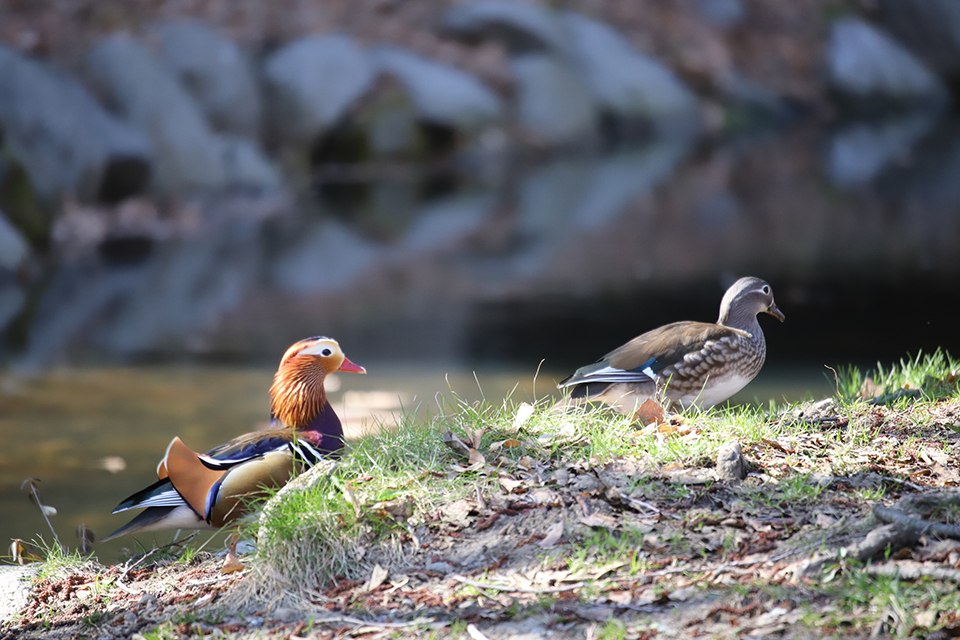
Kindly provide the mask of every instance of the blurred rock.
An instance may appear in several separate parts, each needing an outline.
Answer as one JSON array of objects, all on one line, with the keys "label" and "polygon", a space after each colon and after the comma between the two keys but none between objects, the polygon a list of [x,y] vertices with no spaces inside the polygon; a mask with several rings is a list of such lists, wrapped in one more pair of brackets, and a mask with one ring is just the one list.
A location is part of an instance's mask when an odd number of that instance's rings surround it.
[{"label": "blurred rock", "polygon": [[533,51],[552,50],[556,52],[566,51],[568,37],[554,12],[538,4],[530,2],[516,2],[509,0],[476,0],[455,5],[443,15],[442,28],[449,33],[472,40],[491,39],[503,42],[512,53],[527,53]]},{"label": "blurred rock", "polygon": [[945,85],[913,55],[890,37],[870,24],[858,18],[846,17],[835,22],[832,28],[827,55],[828,80],[836,91],[864,108],[876,108],[883,105],[940,104],[949,99]]},{"label": "blurred rock", "polygon": [[518,117],[520,124],[542,144],[551,145],[570,144],[588,139],[596,133],[597,119],[596,107],[588,87],[577,73],[562,60],[547,54],[530,53],[516,57],[510,62],[517,86]]},{"label": "blurred rock", "polygon": [[944,242],[949,238],[960,238],[960,218],[956,215],[960,200],[960,122],[947,118],[928,134],[923,136],[913,147],[901,165],[890,167],[880,175],[876,185],[878,193],[884,197],[914,204],[911,219],[911,233],[937,239]]},{"label": "blurred rock", "polygon": [[[130,287],[107,307],[98,310],[97,322],[89,328],[93,343],[106,352],[124,356],[161,351],[165,349],[203,351],[206,336],[213,331],[224,314],[236,308],[255,282],[262,259],[258,236],[259,224],[239,221],[235,224],[221,226],[218,233],[158,245],[148,261],[144,262],[141,277],[130,282]],[[124,269],[114,267],[111,271],[119,275]]]},{"label": "blurred rock", "polygon": [[45,206],[38,197],[26,170],[9,151],[7,154],[0,154],[0,205],[9,221],[21,232],[31,245],[41,246],[49,239],[52,219],[50,208]]},{"label": "blurred rock", "polygon": [[[672,138],[600,159],[582,158],[560,158],[526,175],[518,188],[519,219],[516,228],[522,250],[512,256],[506,279],[552,273],[562,278],[570,276],[567,269],[577,270],[571,258],[592,244],[593,235],[613,226],[628,210],[631,201],[646,194],[672,176],[681,160],[689,153],[693,141],[682,138]],[[597,263],[597,255],[588,260]],[[571,283],[576,283],[580,278],[571,278]]]},{"label": "blurred rock", "polygon": [[718,79],[718,88],[722,99],[726,107],[725,121],[721,124],[726,133],[761,128],[767,126],[786,123],[796,115],[794,109],[777,92],[753,82],[734,70]]},{"label": "blurred rock", "polygon": [[590,181],[571,216],[571,222],[574,228],[586,229],[600,227],[617,219],[626,209],[631,200],[648,192],[671,176],[680,162],[688,154],[693,142],[684,138],[671,138],[647,145],[641,148],[621,152],[605,158],[593,164]]},{"label": "blurred rock", "polygon": [[7,219],[4,213],[0,210],[0,270],[4,269],[15,272],[23,263],[29,255],[29,245],[18,230]]},{"label": "blurred rock", "polygon": [[696,97],[669,68],[659,61],[636,50],[624,36],[608,25],[572,11],[563,13],[563,20],[572,37],[573,57],[583,78],[590,90],[600,109],[618,118],[643,121],[652,124],[657,131],[670,131],[695,132],[699,127],[699,111]]},{"label": "blurred rock", "polygon": [[100,106],[76,79],[0,45],[0,125],[15,156],[29,174],[31,184],[39,197],[49,202],[65,194],[72,194],[84,200],[117,201],[142,190],[149,179],[152,149],[146,136],[113,117]]},{"label": "blurred rock", "polygon": [[378,90],[375,98],[366,101],[356,123],[365,133],[369,141],[369,152],[378,157],[404,155],[409,153],[418,146],[418,120],[419,108],[412,102],[410,94],[403,88],[399,86]]},{"label": "blurred rock", "polygon": [[222,188],[227,184],[218,141],[209,128],[203,115],[191,97],[167,68],[160,63],[143,47],[126,36],[117,34],[104,39],[92,49],[88,57],[88,68],[107,98],[124,117],[145,129],[153,141],[156,157],[154,184],[160,191],[169,192],[195,188]]},{"label": "blurred rock", "polygon": [[224,171],[227,182],[232,186],[244,188],[265,189],[278,189],[282,184],[282,179],[277,167],[265,157],[255,143],[248,139],[240,136],[225,134],[219,137]]},{"label": "blurred rock", "polygon": [[62,264],[45,284],[26,346],[17,364],[18,370],[28,372],[54,364],[80,349],[94,349],[114,356],[125,357],[168,350],[187,352],[204,351],[206,338],[225,313],[235,308],[257,278],[262,260],[259,241],[260,221],[248,221],[249,216],[238,215],[230,224],[219,225],[215,232],[192,238],[153,243],[150,250],[134,260],[107,260],[102,248]]},{"label": "blurred rock", "polygon": [[843,127],[832,136],[829,144],[827,168],[833,182],[842,187],[856,187],[870,182],[887,166],[897,161],[907,162],[914,145],[933,128],[937,119],[933,113],[919,112],[899,118],[874,123],[866,122],[855,122]]},{"label": "blurred rock", "polygon": [[507,269],[503,271],[504,279],[542,275],[557,252],[571,237],[579,235],[579,231],[570,222],[576,215],[591,182],[592,161],[586,158],[576,158],[562,157],[524,176],[518,188],[517,199],[518,218],[515,232],[519,240],[520,250],[513,255]]},{"label": "blurred rock", "polygon": [[9,282],[3,282],[4,278],[0,274],[0,334],[2,334],[10,324],[20,313],[26,303],[26,293],[18,286]]},{"label": "blurred rock", "polygon": [[284,244],[284,252],[272,263],[271,278],[275,286],[281,290],[301,294],[317,292],[343,291],[356,277],[377,262],[379,258],[378,247],[362,238],[351,230],[336,222],[323,222],[299,233],[297,239],[291,238]]},{"label": "blurred rock", "polygon": [[285,46],[267,59],[264,70],[270,126],[288,141],[308,145],[319,135],[342,119],[352,104],[371,87],[375,76],[373,63],[369,55],[360,48],[351,37],[340,35],[303,37]]},{"label": "blurred rock", "polygon": [[738,482],[745,478],[747,474],[746,462],[742,454],[742,448],[739,442],[724,443],[717,452],[716,465],[715,470],[717,479],[721,482]]},{"label": "blurred rock", "polygon": [[214,29],[199,21],[184,21],[161,24],[157,29],[161,42],[160,53],[163,59],[198,103],[214,129],[254,137],[259,131],[261,112],[260,93],[245,56],[237,46]]},{"label": "blurred rock", "polygon": [[480,226],[496,206],[497,200],[493,193],[455,195],[425,205],[419,218],[404,238],[403,243],[405,247],[414,251],[427,251],[431,252],[450,248]]},{"label": "blurred rock", "polygon": [[883,25],[915,54],[934,70],[945,76],[955,76],[960,73],[960,4],[954,0],[878,0],[879,16]]},{"label": "blurred rock", "polygon": [[741,0],[699,0],[699,5],[700,13],[713,25],[724,28],[735,26],[743,22],[746,16],[746,11]]},{"label": "blurred rock", "polygon": [[220,137],[212,132],[202,112],[192,97],[169,69],[153,57],[149,51],[126,36],[118,34],[106,37],[88,55],[88,68],[104,93],[126,118],[144,128],[150,136],[154,145],[156,164],[154,185],[159,191],[170,193],[194,189],[220,189],[233,186],[271,188],[277,185],[276,172],[269,170],[269,162],[252,142],[239,143],[234,137]]},{"label": "blurred rock", "polygon": [[463,131],[475,131],[501,117],[502,111],[499,98],[475,77],[457,68],[430,60],[397,47],[380,47],[372,53],[379,72],[392,75],[404,86],[416,108],[418,120],[446,126]]}]

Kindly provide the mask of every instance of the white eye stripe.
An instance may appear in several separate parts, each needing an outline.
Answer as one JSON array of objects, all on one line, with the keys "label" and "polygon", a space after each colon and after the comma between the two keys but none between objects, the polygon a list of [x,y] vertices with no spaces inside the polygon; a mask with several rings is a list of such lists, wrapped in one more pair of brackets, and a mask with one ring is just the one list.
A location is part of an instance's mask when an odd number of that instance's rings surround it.
[{"label": "white eye stripe", "polygon": [[318,345],[313,345],[300,352],[301,355],[320,355],[324,357],[328,357],[332,355],[338,350],[328,342],[327,343]]}]

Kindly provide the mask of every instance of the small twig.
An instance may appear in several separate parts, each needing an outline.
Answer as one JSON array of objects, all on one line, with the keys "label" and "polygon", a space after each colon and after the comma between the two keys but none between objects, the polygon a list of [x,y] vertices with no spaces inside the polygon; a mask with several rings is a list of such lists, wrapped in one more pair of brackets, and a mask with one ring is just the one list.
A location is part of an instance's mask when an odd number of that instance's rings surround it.
[{"label": "small twig", "polygon": [[477,499],[478,509],[482,510],[487,508],[480,488],[478,483],[475,483],[476,497]]},{"label": "small twig", "polygon": [[246,573],[246,571],[239,572],[236,572],[214,578],[203,580],[187,581],[183,586],[203,586],[229,580],[235,578],[240,577]]},{"label": "small twig", "polygon": [[528,593],[533,594],[556,593],[574,590],[583,587],[584,583],[580,582],[564,587],[555,587],[540,589],[535,589],[485,583],[474,581],[460,575],[452,575],[451,579],[458,582],[481,589],[489,589],[507,592]]},{"label": "small twig", "polygon": [[60,541],[58,536],[46,512],[45,506],[42,502],[39,491],[33,481],[36,480],[38,483],[40,480],[36,478],[30,478],[21,483],[21,491],[25,486],[29,486],[30,491],[35,503],[39,509],[52,533],[54,541],[60,549],[61,551],[65,551],[65,547]]},{"label": "small twig", "polygon": [[715,574],[734,567],[746,567],[767,562],[773,563],[823,545],[830,541],[837,542],[857,537],[861,534],[851,534],[838,538],[834,538],[837,534],[850,527],[850,522],[820,540],[770,558],[764,558],[756,560],[731,562],[723,563],[712,568],[706,568],[696,569],[691,567],[668,569],[642,574],[644,578],[660,576],[686,572],[705,573],[711,573]]},{"label": "small twig", "polygon": [[141,595],[148,592],[144,590],[140,590],[138,591],[126,586],[122,581],[122,576],[116,579],[116,583],[119,588],[127,593],[131,595]]},{"label": "small twig", "polygon": [[897,478],[888,476],[879,476],[882,480],[902,485],[915,491],[921,492],[925,490],[925,488],[921,486],[911,482]]},{"label": "small twig", "polygon": [[357,626],[376,627],[388,629],[399,629],[432,624],[435,622],[436,618],[419,618],[409,622],[381,622],[365,620],[348,616],[329,616],[331,617],[313,618],[313,623],[343,623]]},{"label": "small twig", "polygon": [[147,559],[157,552],[164,549],[177,546],[181,546],[194,538],[197,534],[195,533],[181,540],[176,540],[172,542],[155,548],[145,553],[133,564],[125,568],[121,575],[117,579],[117,585],[124,591],[132,595],[138,595],[147,592],[144,590],[136,591],[125,585],[122,580],[126,577],[128,573]]},{"label": "small twig", "polygon": [[655,505],[638,499],[627,496],[621,496],[621,499],[627,502],[631,506],[640,510],[638,506],[651,512],[655,515],[662,515],[662,511]]},{"label": "small twig", "polygon": [[865,567],[864,571],[870,575],[889,577],[898,577],[904,580],[914,580],[925,577],[941,580],[947,580],[960,583],[960,571],[951,568],[909,561],[880,565],[872,565]]},{"label": "small twig", "polygon": [[876,505],[873,510],[875,516],[884,523],[897,524],[915,531],[920,535],[929,532],[941,537],[960,539],[960,526],[933,522],[910,516],[898,510],[880,505]]}]

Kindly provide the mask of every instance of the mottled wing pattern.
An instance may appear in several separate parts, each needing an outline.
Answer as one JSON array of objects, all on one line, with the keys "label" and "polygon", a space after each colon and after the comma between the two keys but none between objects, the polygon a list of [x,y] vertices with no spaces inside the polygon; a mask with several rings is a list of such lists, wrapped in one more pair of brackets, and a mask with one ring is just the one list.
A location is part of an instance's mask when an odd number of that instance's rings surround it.
[{"label": "mottled wing pattern", "polygon": [[561,387],[590,383],[639,383],[656,382],[658,377],[674,375],[682,377],[695,374],[701,364],[718,357],[720,352],[735,347],[739,331],[713,324],[694,322],[678,322],[664,326],[641,335],[603,357],[596,363],[580,369],[561,383]]}]

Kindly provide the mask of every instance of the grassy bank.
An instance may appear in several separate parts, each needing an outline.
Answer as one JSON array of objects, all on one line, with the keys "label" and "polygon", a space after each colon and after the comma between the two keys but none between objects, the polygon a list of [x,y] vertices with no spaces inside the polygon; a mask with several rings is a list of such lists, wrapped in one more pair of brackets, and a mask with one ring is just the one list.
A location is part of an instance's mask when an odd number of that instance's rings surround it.
[{"label": "grassy bank", "polygon": [[871,372],[838,370],[834,398],[786,406],[739,406],[661,416],[650,406],[640,421],[604,410],[555,410],[549,403],[465,403],[451,396],[432,417],[405,417],[396,428],[357,441],[339,462],[304,474],[270,500],[259,519],[244,524],[244,533],[258,542],[243,574],[220,575],[222,560],[185,545],[152,551],[121,566],[103,567],[61,554],[34,587],[34,601],[9,630],[65,638],[83,628],[96,637],[137,633],[152,639],[221,633],[244,638],[263,625],[270,636],[360,637],[584,637],[607,638],[779,635],[788,637],[894,635],[960,630],[960,527],[960,502],[954,489],[960,480],[960,398],[956,363],[940,352]]}]

